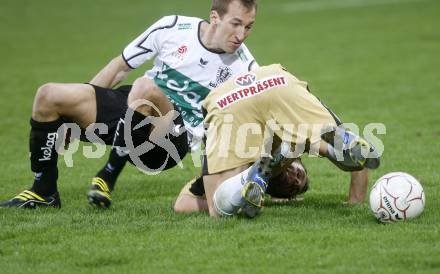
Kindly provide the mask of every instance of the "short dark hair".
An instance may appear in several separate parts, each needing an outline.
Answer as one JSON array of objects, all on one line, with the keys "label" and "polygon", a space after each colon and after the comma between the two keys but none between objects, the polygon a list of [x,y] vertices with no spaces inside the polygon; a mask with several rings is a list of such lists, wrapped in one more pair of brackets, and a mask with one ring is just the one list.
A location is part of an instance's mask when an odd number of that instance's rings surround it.
[{"label": "short dark hair", "polygon": [[257,0],[212,0],[211,12],[212,11],[217,11],[217,12],[221,18],[222,16],[228,12],[228,8],[231,2],[236,1],[240,2],[243,6],[249,10],[253,8],[257,9]]},{"label": "short dark hair", "polygon": [[282,172],[274,177],[270,178],[266,191],[266,193],[275,198],[290,199],[294,198],[298,195],[305,193],[309,189],[310,183],[307,170],[303,164],[300,158],[294,160],[303,167],[305,175],[305,182],[302,188],[293,180],[289,180],[288,171],[286,170]]}]

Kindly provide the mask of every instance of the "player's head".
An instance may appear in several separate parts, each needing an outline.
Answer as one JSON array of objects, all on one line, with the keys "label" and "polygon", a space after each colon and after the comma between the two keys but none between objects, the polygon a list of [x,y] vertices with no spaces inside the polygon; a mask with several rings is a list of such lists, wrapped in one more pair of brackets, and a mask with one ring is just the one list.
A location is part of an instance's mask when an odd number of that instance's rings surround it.
[{"label": "player's head", "polygon": [[215,38],[218,48],[228,53],[232,53],[236,51],[247,37],[250,33],[252,27],[255,20],[257,5],[256,0],[213,0],[210,17],[210,23],[215,26],[216,36]]},{"label": "player's head", "polygon": [[309,187],[309,180],[307,175],[307,171],[300,159],[296,159],[289,167],[280,174],[275,177],[270,179],[268,184],[267,193],[273,197],[280,198],[285,198],[289,199],[301,194],[307,191]]}]

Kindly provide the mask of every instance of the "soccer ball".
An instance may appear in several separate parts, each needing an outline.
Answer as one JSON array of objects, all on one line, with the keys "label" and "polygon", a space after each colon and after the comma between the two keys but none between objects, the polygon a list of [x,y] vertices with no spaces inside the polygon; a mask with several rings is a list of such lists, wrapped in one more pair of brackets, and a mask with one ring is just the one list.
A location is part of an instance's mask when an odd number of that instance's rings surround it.
[{"label": "soccer ball", "polygon": [[369,199],[370,201],[370,207],[374,215],[380,222],[387,223],[415,218],[423,212],[425,203],[425,196],[424,191],[420,183],[412,176],[403,172],[393,172],[385,175],[378,179],[372,188]]}]

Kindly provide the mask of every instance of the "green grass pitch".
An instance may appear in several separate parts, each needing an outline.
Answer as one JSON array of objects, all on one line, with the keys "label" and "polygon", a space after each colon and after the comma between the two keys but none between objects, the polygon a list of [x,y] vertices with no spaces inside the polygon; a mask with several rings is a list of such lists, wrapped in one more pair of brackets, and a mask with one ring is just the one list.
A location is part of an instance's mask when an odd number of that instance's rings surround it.
[{"label": "green grass pitch", "polygon": [[[64,208],[32,211],[16,210],[0,210],[0,273],[440,273],[440,181],[438,160],[440,156],[440,2],[436,0],[260,0],[256,26],[247,42],[260,64],[280,62],[299,78],[308,81],[313,91],[347,122],[355,122],[363,127],[370,122],[380,122],[386,124],[386,135],[379,135],[385,146],[382,167],[370,174],[370,185],[383,174],[393,171],[407,171],[422,181],[426,194],[426,208],[422,216],[409,222],[386,225],[379,225],[371,215],[367,204],[353,207],[341,204],[347,194],[349,176],[337,170],[323,159],[306,159],[313,186],[301,202],[284,205],[268,205],[258,219],[250,220],[237,218],[215,220],[203,214],[184,216],[173,214],[171,207],[181,187],[196,172],[189,157],[185,159],[184,166],[156,176],[146,176],[130,166],[123,172],[113,196],[114,204],[110,210],[99,211],[89,208],[85,195],[91,178],[106,159],[87,159],[79,153],[74,156],[74,168],[68,168],[61,160],[59,187]],[[209,1],[107,0],[86,1],[46,0],[2,0],[0,4],[0,145],[0,200],[7,199],[31,185],[32,176],[28,159],[28,133],[33,95],[38,87],[47,82],[87,82],[112,58],[120,54],[125,45],[161,16],[174,13],[208,18]],[[148,64],[132,73],[128,82],[148,69]]]}]

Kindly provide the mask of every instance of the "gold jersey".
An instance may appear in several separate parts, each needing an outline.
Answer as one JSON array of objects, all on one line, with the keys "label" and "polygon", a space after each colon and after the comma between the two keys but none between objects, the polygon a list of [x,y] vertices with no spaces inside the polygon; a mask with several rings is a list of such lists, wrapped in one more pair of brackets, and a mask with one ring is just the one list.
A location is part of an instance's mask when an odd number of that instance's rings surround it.
[{"label": "gold jersey", "polygon": [[313,145],[319,144],[322,127],[336,126],[335,119],[326,107],[312,94],[307,89],[307,83],[298,79],[278,64],[268,66],[264,66],[231,79],[209,93],[203,104],[207,113],[204,121],[207,126],[206,139],[206,152],[208,173],[212,174],[241,166],[255,161],[261,157],[263,153],[270,153],[272,149],[283,142],[290,145],[291,157],[298,157],[304,150],[306,143]]}]

